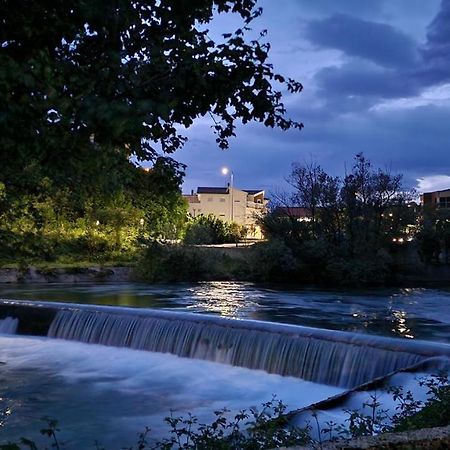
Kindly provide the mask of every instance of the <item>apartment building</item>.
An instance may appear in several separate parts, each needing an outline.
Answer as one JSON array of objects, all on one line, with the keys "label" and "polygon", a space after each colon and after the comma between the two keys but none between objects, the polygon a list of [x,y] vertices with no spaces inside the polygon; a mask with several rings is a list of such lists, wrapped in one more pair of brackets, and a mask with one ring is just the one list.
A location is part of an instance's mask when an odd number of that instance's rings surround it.
[{"label": "apartment building", "polygon": [[421,202],[424,207],[435,207],[441,209],[450,209],[450,189],[445,189],[447,190],[435,191],[421,194]]},{"label": "apartment building", "polygon": [[263,237],[259,226],[257,222],[258,217],[265,213],[267,208],[267,199],[265,199],[263,190],[244,190],[228,187],[198,187],[196,193],[192,192],[188,195],[183,195],[189,205],[189,213],[194,217],[211,214],[224,221],[234,222],[247,228],[247,238],[260,239]]}]

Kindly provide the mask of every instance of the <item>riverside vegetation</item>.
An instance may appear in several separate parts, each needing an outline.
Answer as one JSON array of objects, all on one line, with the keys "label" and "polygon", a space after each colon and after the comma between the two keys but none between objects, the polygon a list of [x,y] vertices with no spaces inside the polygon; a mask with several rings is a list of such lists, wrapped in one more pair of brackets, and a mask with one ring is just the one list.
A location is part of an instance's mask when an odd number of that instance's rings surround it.
[{"label": "riverside vegetation", "polygon": [[[282,91],[297,94],[303,89],[301,84],[276,72],[268,61],[270,45],[263,29],[256,40],[250,26],[263,13],[254,0],[202,0],[194,3],[159,0],[111,3],[105,0],[86,1],[35,2],[27,12],[15,1],[7,0],[0,5],[2,24],[0,35],[0,197],[0,261],[7,263],[91,261],[129,261],[148,240],[180,238],[186,221],[186,208],[179,191],[184,168],[169,156],[184,145],[187,139],[183,134],[199,117],[211,118],[218,147],[226,150],[230,138],[235,135],[236,122],[260,122],[263,126],[285,130],[302,128],[302,124],[287,117]],[[212,39],[208,33],[209,24],[220,15],[232,16],[239,24],[229,32]]]},{"label": "riverside vegetation", "polygon": [[[9,191],[0,181],[0,261],[5,265],[18,264],[21,269],[36,263],[43,269],[60,266],[81,267],[92,264],[134,265],[134,278],[144,281],[248,280],[323,284],[330,285],[381,285],[398,282],[403,274],[417,274],[426,267],[448,264],[450,253],[450,212],[445,210],[423,210],[412,200],[416,193],[405,191],[401,183],[401,177],[373,167],[363,154],[358,154],[351,172],[343,179],[329,175],[317,164],[294,165],[288,180],[292,187],[292,194],[275,196],[270,211],[258,220],[267,239],[250,247],[230,249],[206,248],[197,244],[239,243],[245,235],[245,228],[234,223],[227,223],[211,216],[188,217],[186,204],[179,191],[184,168],[168,158],[158,158],[151,170],[147,171],[137,167],[123,157],[114,162],[122,167],[115,177],[98,178],[105,186],[94,191],[81,189],[70,191],[53,183],[51,178],[39,177],[35,193]],[[106,188],[113,182],[115,187]]]},{"label": "riverside vegetation", "polygon": [[[187,218],[187,207],[179,191],[185,168],[171,156],[186,143],[185,131],[200,117],[211,118],[218,148],[226,149],[236,130],[236,122],[257,122],[266,127],[299,131],[304,124],[288,118],[282,93],[297,94],[303,90],[300,82],[275,72],[269,61],[270,44],[263,29],[259,34],[251,29],[263,12],[255,0],[202,0],[194,2],[159,0],[111,3],[105,0],[86,1],[33,2],[31,10],[24,10],[18,2],[7,0],[0,5],[0,161],[0,265],[7,266],[91,264],[129,264],[150,269],[147,274],[139,268],[135,276],[150,281],[170,279],[243,279],[330,283],[386,283],[396,274],[397,262],[391,236],[402,237],[407,223],[415,226],[420,255],[427,264],[449,259],[450,223],[437,213],[435,218],[418,224],[406,218],[415,208],[405,209],[408,196],[401,192],[401,177],[376,169],[360,154],[351,173],[344,180],[328,175],[318,165],[295,166],[289,180],[295,192],[286,205],[304,207],[310,212],[311,222],[298,222],[294,216],[279,214],[276,208],[261,222],[269,240],[236,259],[183,246],[156,245],[182,239],[188,244],[234,242],[245,232],[235,224],[225,225],[212,218]],[[232,16],[240,26],[212,39],[207,30],[218,15]],[[175,275],[166,268],[176,257],[195,266]],[[163,262],[159,270],[152,260]]]},{"label": "riverside vegetation", "polygon": [[[427,400],[423,402],[415,399],[411,391],[405,392],[402,387],[392,387],[388,389],[397,404],[396,411],[392,413],[384,409],[376,394],[371,394],[360,410],[345,410],[347,417],[343,425],[329,421],[321,426],[318,418],[320,412],[313,412],[314,423],[307,423],[303,428],[290,425],[286,415],[286,405],[274,397],[259,408],[239,411],[235,416],[230,418],[229,411],[225,409],[214,412],[215,420],[209,424],[200,424],[195,416],[177,417],[171,415],[164,420],[169,427],[169,437],[157,442],[151,440],[151,429],[146,429],[140,434],[137,443],[123,450],[163,450],[180,449],[210,450],[214,449],[231,450],[259,450],[298,445],[308,445],[319,450],[325,441],[331,441],[377,435],[388,432],[397,432],[444,426],[450,425],[450,385],[446,372],[420,379],[418,384],[427,388]],[[46,425],[39,433],[49,438],[51,448],[61,449],[68,448],[58,437],[59,430],[57,421],[44,417]],[[0,450],[40,450],[35,441],[21,437],[18,441],[0,445]],[[316,429],[318,438],[312,439],[311,433],[313,425]],[[105,450],[99,441],[94,443],[96,450]]]},{"label": "riverside vegetation", "polygon": [[[185,245],[165,245],[154,243],[144,250],[136,275],[141,279],[149,281],[171,281],[233,279],[259,281],[272,281],[334,285],[383,285],[397,282],[404,274],[416,276],[425,268],[448,265],[450,254],[450,210],[422,210],[413,200],[416,196],[415,191],[405,191],[402,185],[402,177],[374,167],[362,154],[357,154],[352,171],[343,179],[329,175],[317,164],[295,164],[288,179],[293,193],[275,196],[268,214],[260,218],[259,222],[266,236],[266,241],[248,248],[229,250],[199,248]],[[189,227],[184,243],[219,243],[227,241],[216,230],[217,219],[205,216]]]}]

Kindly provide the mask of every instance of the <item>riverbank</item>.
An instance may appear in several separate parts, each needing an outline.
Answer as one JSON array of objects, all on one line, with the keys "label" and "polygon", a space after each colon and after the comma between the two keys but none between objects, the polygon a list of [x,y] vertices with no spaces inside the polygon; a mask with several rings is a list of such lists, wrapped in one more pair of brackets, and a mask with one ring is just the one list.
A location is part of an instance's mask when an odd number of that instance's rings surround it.
[{"label": "riverbank", "polygon": [[193,255],[182,258],[171,258],[165,263],[155,261],[149,269],[146,265],[131,264],[126,266],[122,265],[106,265],[88,262],[81,264],[63,266],[59,265],[35,265],[16,267],[6,267],[0,268],[0,284],[78,283],[119,282],[130,282],[137,281],[149,283],[216,281],[238,281],[268,283],[274,282],[286,285],[323,288],[380,287],[412,287],[442,288],[450,286],[450,266],[425,266],[417,268],[413,271],[399,272],[387,282],[381,282],[371,283],[366,281],[352,285],[325,279],[314,280],[302,278],[272,276],[271,272],[264,272],[261,267],[252,268],[246,258],[245,249],[237,248],[228,248],[222,251],[215,249],[202,249],[202,255],[196,262]]},{"label": "riverbank", "polygon": [[37,266],[32,266],[16,268],[0,268],[0,283],[75,283],[98,282],[116,282],[129,281],[132,277],[132,267],[116,266],[88,265],[82,266],[69,265],[66,267],[57,267],[47,266],[43,267]]},{"label": "riverbank", "polygon": [[450,285],[450,265],[424,264],[411,252],[397,253],[392,256],[375,256],[371,258],[328,258],[320,255],[307,263],[294,256],[288,248],[278,242],[264,242],[249,246],[191,246],[176,244],[153,244],[143,252],[125,260],[94,262],[89,261],[57,262],[35,261],[3,264],[0,268],[0,283],[71,283],[137,281],[148,283],[215,281],[240,281],[264,283],[279,283],[303,286],[334,287],[446,287]]}]

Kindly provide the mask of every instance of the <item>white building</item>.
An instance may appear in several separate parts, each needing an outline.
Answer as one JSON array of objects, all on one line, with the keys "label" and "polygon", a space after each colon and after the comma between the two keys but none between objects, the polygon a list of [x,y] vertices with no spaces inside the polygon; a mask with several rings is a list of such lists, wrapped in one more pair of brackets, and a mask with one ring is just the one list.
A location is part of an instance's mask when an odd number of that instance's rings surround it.
[{"label": "white building", "polygon": [[194,217],[211,214],[224,221],[233,222],[246,227],[248,238],[260,239],[263,237],[259,225],[257,225],[257,218],[265,214],[267,206],[267,199],[265,199],[263,190],[243,190],[227,187],[198,187],[196,193],[193,192],[189,195],[183,195],[189,205],[189,213]]}]

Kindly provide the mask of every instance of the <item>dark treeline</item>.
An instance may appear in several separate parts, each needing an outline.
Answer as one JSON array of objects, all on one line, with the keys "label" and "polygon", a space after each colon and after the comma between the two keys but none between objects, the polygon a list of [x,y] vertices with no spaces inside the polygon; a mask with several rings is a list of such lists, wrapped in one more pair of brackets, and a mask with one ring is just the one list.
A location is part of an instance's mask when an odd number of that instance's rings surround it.
[{"label": "dark treeline", "polygon": [[415,200],[417,196],[415,192],[403,189],[401,175],[393,175],[389,171],[373,167],[370,161],[361,154],[357,154],[351,171],[343,178],[330,176],[316,163],[295,164],[287,180],[293,188],[293,194],[279,195],[274,200],[271,212],[261,220],[268,240],[265,247],[266,258],[262,265],[268,266],[263,271],[271,279],[337,284],[382,284],[395,281],[399,272],[416,269],[422,263],[448,262],[450,231],[449,215],[442,211],[423,212]]},{"label": "dark treeline", "polygon": [[[44,2],[36,1],[24,8],[23,3],[7,0],[0,3],[0,261],[80,259],[120,258],[140,248],[143,239],[178,238],[188,210],[179,193],[183,168],[169,157],[186,143],[186,130],[199,118],[207,116],[214,121],[213,133],[220,148],[226,149],[238,123],[258,122],[267,127],[285,130],[302,128],[302,124],[287,117],[282,92],[300,93],[302,83],[275,72],[268,59],[270,46],[263,29],[256,40],[249,26],[263,13],[254,0],[205,0],[190,2],[163,0],[109,2],[104,0]],[[239,24],[212,40],[206,30],[218,15],[233,16]],[[132,162],[151,166],[152,170],[146,173]]]}]

